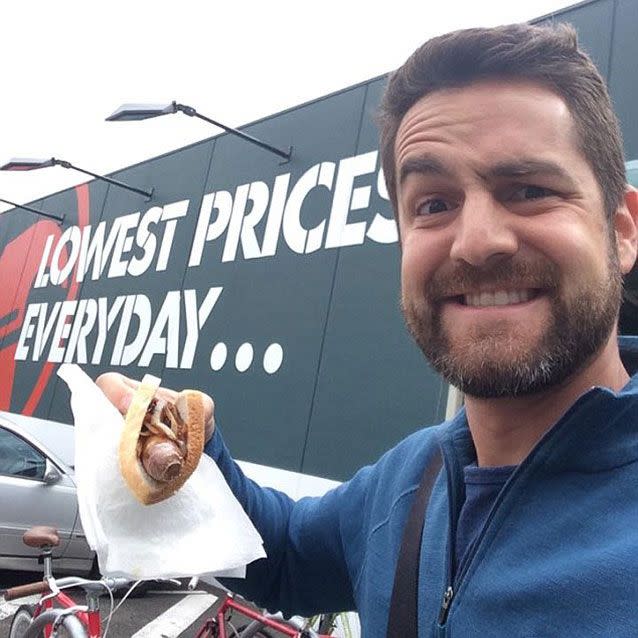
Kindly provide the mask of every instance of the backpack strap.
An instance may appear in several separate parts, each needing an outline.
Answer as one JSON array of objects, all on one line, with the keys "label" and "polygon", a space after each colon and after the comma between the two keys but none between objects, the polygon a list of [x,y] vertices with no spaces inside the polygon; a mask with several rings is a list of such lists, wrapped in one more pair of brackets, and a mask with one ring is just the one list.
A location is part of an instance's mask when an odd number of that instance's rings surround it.
[{"label": "backpack strap", "polygon": [[424,526],[427,509],[434,483],[442,466],[442,455],[437,445],[434,457],[426,467],[412,505],[404,530],[396,569],[389,614],[387,638],[418,638],[418,585],[420,552]]}]

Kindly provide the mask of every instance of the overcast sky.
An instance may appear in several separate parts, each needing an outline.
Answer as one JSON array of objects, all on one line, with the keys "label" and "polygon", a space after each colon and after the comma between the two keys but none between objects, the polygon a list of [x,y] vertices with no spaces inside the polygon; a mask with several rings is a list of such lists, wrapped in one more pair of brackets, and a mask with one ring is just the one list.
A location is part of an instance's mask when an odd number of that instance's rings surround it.
[{"label": "overcast sky", "polygon": [[[13,157],[58,157],[97,173],[107,173],[217,134],[217,128],[180,114],[136,123],[105,123],[104,118],[123,102],[168,102],[175,100],[195,107],[198,111],[231,126],[238,126],[393,70],[426,38],[457,28],[492,25],[530,19],[575,3],[568,0],[388,0],[384,2],[352,0],[265,0],[250,2],[243,0],[174,0],[32,0],[1,3],[2,47],[2,79],[0,164]],[[87,180],[81,173],[58,167],[27,173],[0,173],[0,198],[25,203]]]}]

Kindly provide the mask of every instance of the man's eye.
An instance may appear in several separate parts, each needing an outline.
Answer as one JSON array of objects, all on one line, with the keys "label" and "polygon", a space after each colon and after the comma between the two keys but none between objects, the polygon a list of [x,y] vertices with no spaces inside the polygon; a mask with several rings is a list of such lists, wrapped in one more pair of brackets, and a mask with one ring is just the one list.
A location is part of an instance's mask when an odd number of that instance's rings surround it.
[{"label": "man's eye", "polygon": [[445,212],[451,209],[446,201],[440,198],[431,198],[419,204],[417,208],[417,214],[425,216],[437,213]]},{"label": "man's eye", "polygon": [[547,197],[553,194],[551,190],[543,187],[531,185],[527,185],[516,190],[512,196],[512,200],[517,201],[527,201]]}]

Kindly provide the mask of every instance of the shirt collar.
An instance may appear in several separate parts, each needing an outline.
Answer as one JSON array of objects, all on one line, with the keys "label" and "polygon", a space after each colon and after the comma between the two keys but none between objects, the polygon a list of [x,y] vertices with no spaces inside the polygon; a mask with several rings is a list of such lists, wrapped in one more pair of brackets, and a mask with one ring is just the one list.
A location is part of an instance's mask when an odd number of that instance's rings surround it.
[{"label": "shirt collar", "polygon": [[[575,463],[580,466],[580,460],[600,469],[622,460],[626,462],[638,459],[638,428],[634,427],[634,417],[628,415],[619,419],[626,409],[635,412],[638,419],[638,337],[622,336],[618,339],[622,361],[632,378],[618,393],[603,387],[593,387],[578,399],[559,422],[559,433],[555,425],[542,439],[555,439],[552,448],[562,439],[570,449],[581,448],[580,455],[587,449],[587,453]],[[464,407],[462,407],[453,418],[443,424],[438,437],[446,457],[454,460],[454,465],[461,467],[476,460],[476,455]]]}]

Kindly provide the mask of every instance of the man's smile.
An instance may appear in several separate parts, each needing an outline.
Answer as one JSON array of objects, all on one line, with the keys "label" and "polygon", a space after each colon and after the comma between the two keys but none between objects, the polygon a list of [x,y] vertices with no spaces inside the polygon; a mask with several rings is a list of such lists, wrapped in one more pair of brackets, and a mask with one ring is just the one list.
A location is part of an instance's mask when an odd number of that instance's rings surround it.
[{"label": "man's smile", "polygon": [[516,289],[506,289],[488,290],[464,293],[460,295],[456,295],[445,300],[465,306],[476,307],[482,307],[505,306],[521,304],[529,301],[539,296],[542,291],[537,288],[520,288]]},{"label": "man's smile", "polygon": [[[540,288],[522,288],[487,290],[446,297],[440,301],[441,315],[447,317],[448,330],[454,330],[454,324],[457,319],[463,322],[464,328],[461,330],[469,329],[474,322],[495,321],[506,319],[517,319],[531,318],[530,311],[538,306],[539,311],[543,303],[548,303],[548,290]],[[469,325],[464,320],[471,321]]]}]

